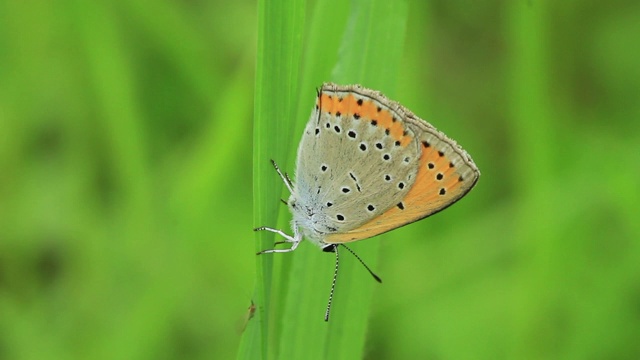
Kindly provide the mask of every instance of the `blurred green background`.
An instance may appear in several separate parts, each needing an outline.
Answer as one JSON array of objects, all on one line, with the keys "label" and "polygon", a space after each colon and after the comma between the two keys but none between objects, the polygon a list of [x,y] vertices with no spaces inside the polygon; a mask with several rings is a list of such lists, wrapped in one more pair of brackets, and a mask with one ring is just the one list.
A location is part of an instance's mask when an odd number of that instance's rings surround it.
[{"label": "blurred green background", "polygon": [[[0,359],[126,358],[130,359],[235,358],[255,288],[255,225],[252,220],[252,122],[257,30],[256,1],[22,1],[1,0],[0,5]],[[636,1],[428,1],[410,1],[406,38],[394,98],[462,144],[483,172],[477,187],[459,203],[436,216],[353,246],[357,250],[379,242],[381,251],[376,271],[385,281],[375,289],[364,354],[367,359],[398,358],[464,359],[469,358],[640,359],[640,60],[640,3]],[[312,109],[315,88],[300,90],[299,101]],[[294,157],[298,134],[287,153]],[[330,272],[333,259],[319,252],[326,260]]]}]

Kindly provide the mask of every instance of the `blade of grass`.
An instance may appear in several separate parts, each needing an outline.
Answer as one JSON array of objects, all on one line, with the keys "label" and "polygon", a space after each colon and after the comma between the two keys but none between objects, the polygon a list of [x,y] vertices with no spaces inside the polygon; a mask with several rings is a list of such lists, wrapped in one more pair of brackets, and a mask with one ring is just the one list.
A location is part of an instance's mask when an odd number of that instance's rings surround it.
[{"label": "blade of grass", "polygon": [[[267,69],[273,70],[266,57],[270,55],[287,56],[266,53],[263,47],[272,34],[266,34],[264,25],[260,25],[256,95],[255,151],[256,187],[255,204],[256,224],[274,224],[276,214],[267,212],[269,206],[273,206],[277,199],[271,194],[265,201],[264,192],[257,189],[262,184],[267,184],[262,189],[281,189],[281,185],[267,162],[260,164],[261,152],[286,160],[285,143],[274,140],[285,131],[276,129],[280,122],[260,123],[260,116],[269,120],[263,101],[270,105],[271,117],[281,119],[292,113],[289,106],[308,92],[309,104],[302,102],[297,107],[299,116],[286,119],[292,122],[290,129],[301,130],[312,106],[313,93],[310,84],[318,86],[324,81],[334,81],[342,83],[359,83],[386,91],[392,91],[403,45],[407,9],[405,2],[389,4],[382,1],[354,1],[347,10],[340,1],[318,2],[308,32],[304,74],[300,82],[310,89],[301,89],[300,96],[294,96],[296,86],[291,82],[288,95],[282,97],[283,89],[278,86],[287,75],[279,74],[262,85],[261,61]],[[258,278],[261,282],[258,286],[258,315],[261,331],[262,357],[293,358],[308,357],[331,358],[362,357],[371,297],[374,283],[362,268],[352,273],[353,259],[344,258],[341,262],[341,271],[337,289],[342,303],[333,310],[331,324],[326,324],[322,320],[333,269],[333,258],[322,255],[317,248],[305,243],[294,254],[284,255],[274,258],[284,276],[273,278],[272,257],[259,258]],[[378,248],[374,242],[360,253],[373,265]],[[269,322],[266,313],[267,309],[276,310],[277,321]],[[261,7],[258,21],[267,21],[268,16]],[[294,61],[280,58],[278,64],[293,64]],[[240,355],[250,354],[246,350],[241,347]],[[275,301],[278,306],[272,306],[268,301]],[[292,146],[288,149],[292,154],[296,147]],[[268,134],[262,140],[258,134]],[[252,331],[250,322],[246,332]],[[302,34],[299,30],[289,34]],[[292,65],[281,68],[293,69]],[[276,92],[280,95],[268,97]],[[317,286],[324,283],[328,286]]]},{"label": "blade of grass", "polygon": [[[337,61],[338,56],[337,47],[328,49],[325,44],[339,44],[346,26],[349,11],[335,11],[343,7],[343,3],[338,0],[317,2],[311,12],[310,23],[306,31],[303,67],[305,71],[301,73],[300,91],[295,122],[294,142],[298,140],[309,117],[315,96],[315,90],[320,87],[323,82],[328,80],[331,69]],[[320,262],[315,265],[310,262],[299,262],[297,266],[319,267],[327,271],[331,269],[331,258],[319,253],[317,249],[313,246],[303,243],[293,256],[274,256],[275,268],[279,275],[274,283],[274,293],[278,295],[271,298],[274,302],[272,309],[275,316],[281,319],[286,307],[291,306],[286,300],[289,292],[290,281],[299,282],[302,280],[289,275],[299,270],[293,268],[292,260],[299,256],[304,252],[312,253],[305,260]],[[278,337],[282,336],[289,337],[292,330],[286,321],[275,321],[270,329],[274,335],[273,354],[278,354],[278,347],[281,341]],[[290,157],[287,169],[294,169],[294,157],[297,147],[297,142],[291,144],[289,151]],[[309,315],[308,321],[317,321],[322,318],[314,311],[305,310],[298,315]],[[313,300],[321,302],[323,307],[325,299],[299,299],[299,303],[292,306],[299,306]],[[284,219],[291,219],[287,208],[282,205],[281,210],[285,214]],[[328,273],[318,277],[323,280],[329,279],[332,273]]]},{"label": "blade of grass", "polygon": [[[255,92],[254,125],[254,156],[253,160],[254,174],[254,222],[255,226],[276,224],[278,200],[283,184],[275,174],[269,162],[271,158],[286,160],[286,151],[289,147],[295,112],[295,102],[298,92],[299,64],[301,56],[301,39],[303,31],[305,0],[291,0],[269,1],[263,0],[258,3],[258,43]],[[269,321],[267,310],[270,305],[273,260],[271,256],[258,256],[256,261],[257,283],[255,298],[257,309],[255,319],[249,322],[246,334],[252,338],[243,338],[237,358],[267,358],[269,350]],[[272,233],[264,232],[256,232],[256,251],[272,247],[274,237]],[[259,326],[259,330],[252,329],[253,326]],[[259,351],[254,345],[260,343]]]},{"label": "blade of grass", "polygon": [[[333,257],[321,254],[313,246],[301,246],[291,258],[292,262],[286,303],[282,316],[283,327],[278,336],[281,340],[278,352],[278,358],[362,358],[372,291],[377,285],[346,251],[341,252],[340,272],[330,321],[327,325],[323,319],[333,268]],[[315,56],[307,56],[307,64],[314,64],[315,68],[305,67],[311,74],[305,74],[304,80],[318,78],[318,74],[326,74],[333,68],[331,77],[323,80],[341,83],[360,83],[392,94],[403,45],[407,13],[405,2],[365,1],[355,0],[347,10],[342,2],[326,2],[318,3],[308,38],[305,42],[309,47],[306,54],[321,54],[327,59],[338,59],[335,63],[318,63]],[[339,41],[333,41],[337,36],[322,16],[333,13],[347,12],[346,26],[337,27],[344,30]],[[357,244],[353,246],[368,263],[375,268],[378,246],[374,239],[364,244]],[[313,97],[309,96],[307,112],[311,109]]]}]

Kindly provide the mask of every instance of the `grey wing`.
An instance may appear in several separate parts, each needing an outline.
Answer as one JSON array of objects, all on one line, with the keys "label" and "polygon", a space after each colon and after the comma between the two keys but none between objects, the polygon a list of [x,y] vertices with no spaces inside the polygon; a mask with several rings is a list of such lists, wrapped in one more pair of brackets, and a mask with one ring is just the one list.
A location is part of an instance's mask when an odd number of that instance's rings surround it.
[{"label": "grey wing", "polygon": [[[389,135],[388,131],[370,118],[360,117],[352,111],[339,114],[314,110],[305,130],[298,152],[298,159],[296,171],[296,189],[298,200],[311,208],[319,229],[325,229],[329,232],[344,232],[356,228],[382,213],[402,200],[414,182],[417,171],[416,160],[421,154],[416,142],[400,146],[398,141]],[[407,128],[406,136],[413,136],[412,130]],[[374,101],[368,97],[365,101]]]}]

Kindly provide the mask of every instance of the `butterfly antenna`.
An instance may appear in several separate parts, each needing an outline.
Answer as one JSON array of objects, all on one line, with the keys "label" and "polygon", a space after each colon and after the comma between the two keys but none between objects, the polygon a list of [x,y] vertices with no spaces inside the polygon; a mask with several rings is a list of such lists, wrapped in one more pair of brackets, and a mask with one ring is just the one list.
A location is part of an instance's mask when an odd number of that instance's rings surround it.
[{"label": "butterfly antenna", "polygon": [[339,262],[338,247],[336,244],[333,249],[336,255],[336,262],[334,274],[330,293],[326,311],[324,320],[328,323],[329,318],[332,301],[333,296],[336,282],[337,279]]},{"label": "butterfly antenna", "polygon": [[292,188],[293,187],[293,183],[288,173],[285,172],[284,175],[286,179],[286,180],[289,184]]},{"label": "butterfly antenna", "polygon": [[[377,282],[382,283],[382,282],[381,278],[374,273],[364,262],[357,254],[344,244],[339,244],[345,248],[359,260],[361,264],[365,267],[374,278]],[[336,246],[336,255],[337,253],[337,247],[339,246]],[[336,263],[336,267],[337,269],[337,265]]]},{"label": "butterfly antenna", "polygon": [[272,159],[271,162],[276,171],[283,181],[290,192],[291,193],[293,193],[293,184],[290,179],[287,173],[283,174],[280,169],[276,162]]}]

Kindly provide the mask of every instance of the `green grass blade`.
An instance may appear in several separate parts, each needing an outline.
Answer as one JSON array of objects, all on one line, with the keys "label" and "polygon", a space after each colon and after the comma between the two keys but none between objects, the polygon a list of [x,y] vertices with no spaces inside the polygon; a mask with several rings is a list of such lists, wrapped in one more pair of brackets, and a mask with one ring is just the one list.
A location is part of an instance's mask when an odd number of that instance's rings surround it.
[{"label": "green grass blade", "polygon": [[[298,91],[299,63],[301,56],[301,36],[303,32],[305,0],[292,0],[270,1],[259,1],[258,10],[258,45],[255,92],[254,139],[254,225],[259,226],[264,225],[275,226],[282,184],[270,164],[269,159],[287,159],[286,152],[289,147],[295,114],[295,107]],[[245,333],[248,338],[243,338],[238,355],[239,358],[267,358],[269,349],[269,319],[267,310],[270,305],[273,260],[271,256],[259,256],[256,261],[257,287],[255,298],[257,309],[255,319],[251,320]],[[273,247],[273,233],[257,232],[256,251]],[[255,348],[260,343],[260,352]],[[255,330],[252,326],[259,326],[259,330]]]},{"label": "green grass blade", "polygon": [[[256,224],[276,224],[276,214],[273,207],[280,190],[271,193],[265,201],[264,191],[259,190],[260,184],[267,184],[261,189],[281,189],[280,181],[269,166],[261,152],[277,157],[284,169],[291,169],[296,142],[291,142],[285,150],[283,141],[273,141],[287,132],[283,129],[278,129],[284,114],[295,112],[296,116],[288,117],[289,130],[295,129],[292,139],[297,140],[313,105],[314,89],[326,81],[341,83],[359,83],[392,95],[403,46],[408,6],[403,2],[389,3],[382,1],[353,1],[347,9],[339,0],[316,3],[307,32],[304,71],[299,81],[299,95],[292,92],[282,97],[283,90],[273,78],[269,83],[267,74],[260,71],[260,61],[268,62],[267,58],[259,59],[256,89],[255,158],[256,204]],[[332,277],[334,257],[322,253],[308,243],[303,243],[294,254],[265,256],[258,259],[264,264],[258,267],[258,301],[263,301],[262,306],[258,305],[262,338],[250,324],[245,333],[246,344],[261,337],[262,356],[278,358],[326,357],[335,358],[359,358],[363,355],[371,298],[375,283],[350,254],[341,251],[340,273],[330,323],[324,323],[323,317]],[[353,245],[360,255],[375,269],[378,242],[373,240],[365,244]],[[269,36],[261,32],[259,43],[259,54],[265,54],[260,41],[267,41]],[[258,122],[261,115],[263,119],[278,118],[278,122]],[[264,310],[273,310],[273,318],[267,317]],[[265,87],[259,86],[264,75]],[[277,63],[282,64],[288,60],[279,59]],[[292,82],[289,91],[297,88]],[[288,75],[278,74],[280,80]],[[271,244],[262,244],[261,250]],[[268,103],[269,107],[263,105],[261,101]],[[261,12],[260,19],[267,14]],[[273,112],[268,116],[267,108]]]},{"label": "green grass blade", "polygon": [[[290,276],[286,303],[282,310],[282,330],[279,334],[280,341],[278,358],[362,358],[372,293],[374,286],[379,286],[346,250],[341,252],[340,272],[330,322],[325,324],[323,317],[333,271],[333,256],[319,253],[318,249],[305,243],[291,257]],[[381,90],[392,96],[404,39],[407,11],[405,2],[365,1],[353,1],[348,9],[338,1],[317,3],[308,34],[305,67],[304,83],[332,73],[321,80],[342,83],[358,83]],[[353,248],[375,269],[378,247],[376,239],[366,243],[354,244]],[[326,20],[334,13],[341,20],[347,22],[336,26],[327,26]],[[308,90],[306,116],[313,105],[313,94]],[[305,124],[306,118],[299,119],[298,128]],[[328,61],[318,61],[318,56]],[[306,89],[301,89],[302,95]]]}]

